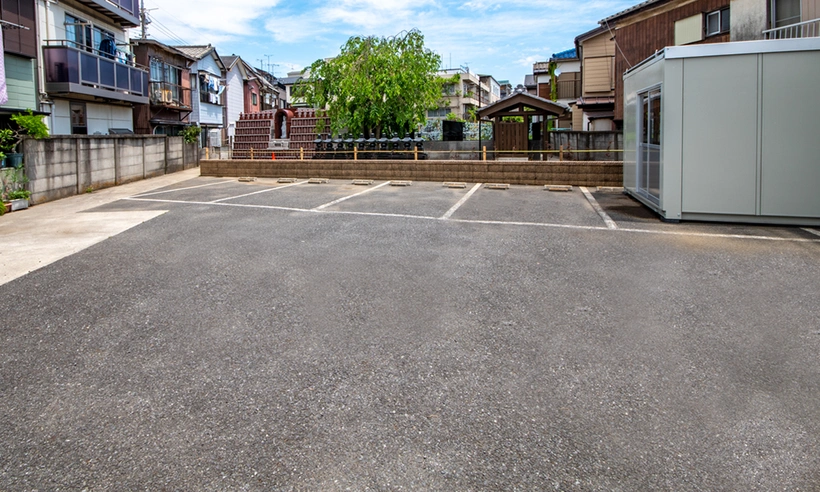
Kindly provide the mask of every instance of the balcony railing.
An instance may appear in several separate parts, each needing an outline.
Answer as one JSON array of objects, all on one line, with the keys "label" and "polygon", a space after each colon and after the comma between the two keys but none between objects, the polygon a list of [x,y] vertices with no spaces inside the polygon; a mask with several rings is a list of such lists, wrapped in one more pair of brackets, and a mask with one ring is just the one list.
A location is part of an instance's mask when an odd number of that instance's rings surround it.
[{"label": "balcony railing", "polygon": [[135,27],[139,25],[139,0],[76,0],[79,2],[107,17],[114,20],[125,27]]},{"label": "balcony railing", "polygon": [[46,91],[55,94],[76,93],[140,104],[148,104],[148,71],[133,64],[123,53],[111,54],[88,49],[68,40],[47,40],[43,50],[46,70]]},{"label": "balcony railing", "polygon": [[543,62],[537,62],[533,64],[533,73],[549,73],[549,64],[548,60]]},{"label": "balcony railing", "polygon": [[765,39],[786,39],[803,38],[820,37],[820,19],[816,19],[764,31],[763,32]]},{"label": "balcony railing", "polygon": [[[560,80],[555,82],[557,91],[556,97],[558,100],[571,99],[576,99],[581,97],[581,80]],[[551,94],[551,89],[549,84],[544,84],[545,86],[544,93],[548,95]],[[545,97],[549,99],[549,96]]]},{"label": "balcony railing", "polygon": [[150,98],[151,105],[164,106],[171,108],[186,109],[191,109],[191,89],[166,82],[149,82]]}]

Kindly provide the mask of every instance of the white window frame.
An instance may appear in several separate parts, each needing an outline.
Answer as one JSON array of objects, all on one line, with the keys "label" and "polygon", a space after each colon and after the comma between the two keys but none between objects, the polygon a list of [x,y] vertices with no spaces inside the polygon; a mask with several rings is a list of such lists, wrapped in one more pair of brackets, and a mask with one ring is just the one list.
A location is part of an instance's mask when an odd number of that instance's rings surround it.
[{"label": "white window frame", "polygon": [[[731,26],[727,26],[727,28],[723,30],[724,15],[727,15],[731,19],[729,8],[723,8],[706,14],[705,19],[705,37],[713,36],[729,32]],[[717,17],[717,31],[710,30],[710,19]]]}]

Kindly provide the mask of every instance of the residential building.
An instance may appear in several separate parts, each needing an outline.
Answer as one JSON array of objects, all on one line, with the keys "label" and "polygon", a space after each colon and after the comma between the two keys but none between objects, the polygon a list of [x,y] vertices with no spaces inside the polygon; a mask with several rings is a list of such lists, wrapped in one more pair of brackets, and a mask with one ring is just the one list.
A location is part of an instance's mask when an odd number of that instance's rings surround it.
[{"label": "residential building", "polygon": [[730,4],[731,18],[730,32],[732,41],[741,41],[765,39],[782,39],[820,36],[820,0],[731,0]]},{"label": "residential building", "polygon": [[[581,64],[575,48],[556,53],[546,62],[538,62],[533,65],[533,77],[536,88],[536,95],[544,99],[557,101],[567,105],[574,109],[576,101],[581,95]],[[568,114],[555,122],[555,128],[572,129],[572,115]],[[551,74],[550,66],[554,67]]]},{"label": "residential building", "polygon": [[245,86],[245,101],[246,112],[255,112],[280,109],[280,86],[274,77],[269,73],[246,64],[245,67],[249,77]]},{"label": "residential building", "polygon": [[509,80],[502,80],[498,81],[500,88],[500,98],[503,99],[513,94],[513,87]]},{"label": "residential building", "polygon": [[[0,107],[0,126],[5,126],[10,115],[29,109],[40,111],[40,103],[37,78],[38,52],[35,0],[20,0],[15,2],[2,1],[0,11],[0,22],[2,26],[3,44],[8,101]],[[49,111],[47,104],[44,108]]]},{"label": "residential building", "polygon": [[615,91],[614,120],[620,129],[623,121],[623,75],[625,71],[667,46],[726,42],[730,41],[730,0],[649,0],[641,3],[604,19],[600,23],[615,39],[617,54],[615,58]]},{"label": "residential building", "polygon": [[204,147],[220,147],[224,145],[226,138],[225,131],[226,127],[225,98],[226,82],[225,78],[226,68],[221,58],[214,47],[209,44],[204,46],[174,46],[178,50],[196,60],[190,67],[190,75],[192,95],[192,112],[189,118],[190,123],[199,125],[202,129],[200,144]]},{"label": "residential building", "polygon": [[193,110],[190,66],[197,60],[177,49],[151,39],[132,39],[131,43],[137,65],[149,67],[149,104],[136,105],[134,109],[134,132],[138,134],[155,134],[176,136],[186,126],[190,125],[190,116]]},{"label": "residential building", "polygon": [[106,134],[112,131],[133,131],[133,105],[148,103],[148,70],[136,65],[129,49],[127,29],[139,25],[139,0],[38,0],[38,45],[42,46],[43,59],[40,84],[45,89],[47,100],[51,103],[50,116],[47,121],[52,134]]},{"label": "residential building", "polygon": [[242,113],[256,113],[268,109],[277,109],[278,99],[278,89],[259,72],[240,57],[235,55],[222,57],[226,70],[226,118],[227,138],[231,141],[235,137],[237,123]]},{"label": "residential building", "polygon": [[465,120],[474,121],[476,110],[487,106],[499,100],[501,96],[501,86],[491,75],[480,75],[473,73],[466,68],[446,69],[438,72],[437,76],[448,80],[442,89],[442,100],[444,104],[439,108],[432,110],[428,110],[427,117],[433,119],[446,118],[448,114],[452,113]]},{"label": "residential building", "polygon": [[600,23],[615,39],[617,54],[615,58],[615,103],[614,112],[616,124],[621,125],[623,120],[623,75],[625,71],[667,46],[673,46],[767,39],[776,39],[820,36],[820,0],[648,0],[604,19]]},{"label": "residential building", "polygon": [[501,99],[501,85],[492,75],[479,75],[480,85],[480,103],[481,107],[485,107],[498,101]]},{"label": "residential building", "polygon": [[306,108],[309,107],[302,99],[294,96],[293,91],[296,85],[307,76],[305,71],[292,71],[287,73],[287,77],[278,79],[281,84],[285,87],[284,98],[286,105],[283,107],[302,107]]},{"label": "residential building", "polygon": [[581,94],[576,103],[576,107],[573,113],[573,130],[580,131],[615,131],[614,116],[615,88],[615,42],[607,29],[602,26],[576,37],[575,42],[581,69]]},{"label": "residential building", "polygon": [[[248,78],[244,63],[240,57],[235,55],[221,57],[225,67],[225,114],[226,136],[229,142],[233,140],[236,130],[236,122],[239,120],[241,113],[245,112],[245,85]],[[258,86],[254,93],[256,97],[258,106]]]}]

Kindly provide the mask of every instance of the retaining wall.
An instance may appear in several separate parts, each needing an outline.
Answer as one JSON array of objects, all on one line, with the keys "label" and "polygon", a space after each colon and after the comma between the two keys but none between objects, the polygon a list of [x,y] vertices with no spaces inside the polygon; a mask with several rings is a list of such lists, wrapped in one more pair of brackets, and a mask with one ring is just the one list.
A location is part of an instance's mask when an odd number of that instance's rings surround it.
[{"label": "retaining wall", "polygon": [[595,131],[591,132],[561,131],[552,131],[547,134],[546,138],[550,149],[554,151],[564,147],[563,158],[567,160],[590,161],[622,161],[623,157],[623,134],[618,132]]},{"label": "retaining wall", "polygon": [[98,189],[196,167],[199,162],[199,152],[196,144],[184,144],[182,137],[129,135],[117,136],[76,136],[56,136],[41,140],[26,139],[24,143],[24,159],[26,174],[29,179],[28,189],[32,192],[31,200],[33,204],[54,200],[86,192],[89,188]]},{"label": "retaining wall", "polygon": [[278,178],[283,177],[308,178],[357,179],[436,181],[491,182],[528,185],[561,184],[584,186],[622,186],[622,162],[566,162],[535,161],[513,162],[485,161],[440,161],[436,160],[416,161],[376,160],[311,160],[201,160],[200,165],[201,176]]}]

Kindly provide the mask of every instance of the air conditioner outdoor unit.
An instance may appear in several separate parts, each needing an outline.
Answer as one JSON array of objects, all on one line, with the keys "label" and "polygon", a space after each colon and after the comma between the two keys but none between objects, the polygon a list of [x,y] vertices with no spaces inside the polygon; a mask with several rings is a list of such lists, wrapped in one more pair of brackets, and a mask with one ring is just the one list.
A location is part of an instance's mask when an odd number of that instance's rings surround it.
[{"label": "air conditioner outdoor unit", "polygon": [[173,101],[173,95],[171,91],[167,90],[163,92],[163,101],[166,103],[172,103]]}]

